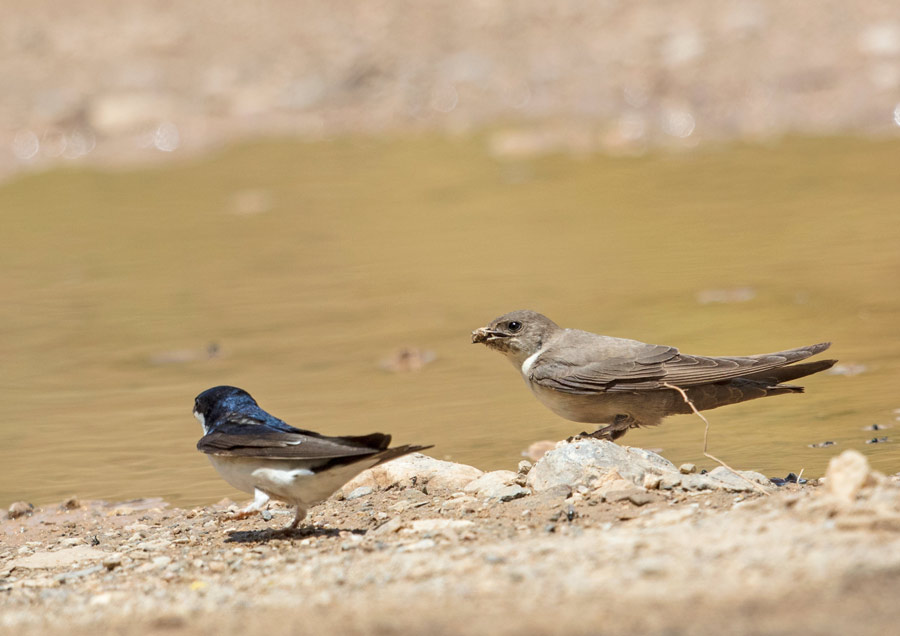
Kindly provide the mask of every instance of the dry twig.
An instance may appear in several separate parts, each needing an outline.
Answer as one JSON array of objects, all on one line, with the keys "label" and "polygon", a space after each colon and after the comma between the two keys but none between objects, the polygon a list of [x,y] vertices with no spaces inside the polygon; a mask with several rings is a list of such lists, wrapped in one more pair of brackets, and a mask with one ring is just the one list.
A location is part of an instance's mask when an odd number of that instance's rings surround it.
[{"label": "dry twig", "polygon": [[682,388],[668,383],[663,383],[662,386],[669,388],[678,392],[686,403],[691,409],[705,424],[703,455],[708,458],[718,463],[752,486],[753,488],[766,495],[770,495],[761,485],[749,479],[728,465],[723,461],[708,453],[708,446],[709,422],[698,410]]}]

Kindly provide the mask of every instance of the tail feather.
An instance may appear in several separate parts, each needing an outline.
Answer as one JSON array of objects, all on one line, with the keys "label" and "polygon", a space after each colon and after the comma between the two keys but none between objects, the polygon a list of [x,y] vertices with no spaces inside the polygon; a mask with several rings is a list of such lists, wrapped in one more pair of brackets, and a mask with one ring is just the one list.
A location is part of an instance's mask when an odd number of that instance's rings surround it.
[{"label": "tail feather", "polygon": [[381,451],[378,455],[379,461],[375,466],[408,454],[428,449],[433,447],[433,445],[422,446],[416,445],[403,445]]},{"label": "tail feather", "polygon": [[749,374],[740,377],[745,379],[768,383],[775,385],[790,381],[820,372],[832,367],[838,360],[820,360],[813,362],[789,365],[769,370],[756,374]]}]

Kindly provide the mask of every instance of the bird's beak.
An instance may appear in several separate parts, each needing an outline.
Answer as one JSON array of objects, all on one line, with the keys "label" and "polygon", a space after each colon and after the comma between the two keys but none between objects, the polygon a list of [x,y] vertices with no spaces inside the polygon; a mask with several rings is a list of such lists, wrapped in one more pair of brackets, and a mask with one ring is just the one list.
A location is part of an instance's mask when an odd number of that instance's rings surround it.
[{"label": "bird's beak", "polygon": [[486,327],[482,327],[472,332],[472,343],[484,343],[505,335],[500,332],[491,330]]}]

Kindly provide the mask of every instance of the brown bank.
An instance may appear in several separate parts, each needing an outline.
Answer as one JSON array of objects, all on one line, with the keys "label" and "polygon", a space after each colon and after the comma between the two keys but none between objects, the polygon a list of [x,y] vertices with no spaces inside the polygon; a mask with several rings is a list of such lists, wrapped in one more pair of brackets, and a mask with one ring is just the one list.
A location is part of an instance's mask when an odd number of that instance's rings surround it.
[{"label": "brown bank", "polygon": [[757,489],[748,482],[765,483],[763,476],[746,472],[740,478],[722,468],[705,475],[677,468],[653,453],[603,441],[587,440],[560,444],[534,466],[523,461],[519,471],[490,472],[414,454],[363,474],[327,502],[311,510],[306,530],[284,532],[291,511],[273,507],[264,516],[233,522],[231,502],[190,510],[169,508],[161,499],[116,503],[68,501],[62,506],[31,510],[22,505],[0,527],[0,633],[242,634],[570,633],[581,634],[652,633],[822,633],[885,634],[895,628],[900,612],[891,592],[900,581],[900,483],[870,470],[864,456],[850,450],[833,459],[824,484]]}]

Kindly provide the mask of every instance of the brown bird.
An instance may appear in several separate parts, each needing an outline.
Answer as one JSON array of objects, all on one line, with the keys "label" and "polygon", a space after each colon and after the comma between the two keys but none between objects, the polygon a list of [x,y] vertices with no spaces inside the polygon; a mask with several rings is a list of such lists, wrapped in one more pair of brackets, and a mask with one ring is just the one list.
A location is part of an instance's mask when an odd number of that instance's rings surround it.
[{"label": "brown bird", "polygon": [[499,317],[472,333],[472,343],[481,343],[504,354],[519,370],[534,394],[543,404],[562,417],[580,423],[605,424],[589,436],[614,441],[632,428],[658,425],[668,415],[692,413],[692,409],[678,389],[682,390],[697,410],[705,410],[767,396],[803,392],[803,387],[784,383],[831,368],[837,360],[825,360],[794,364],[829,348],[829,342],[773,353],[739,357],[711,357],[682,354],[674,347],[650,344],[560,327],[548,318],[534,311],[518,310]]}]

